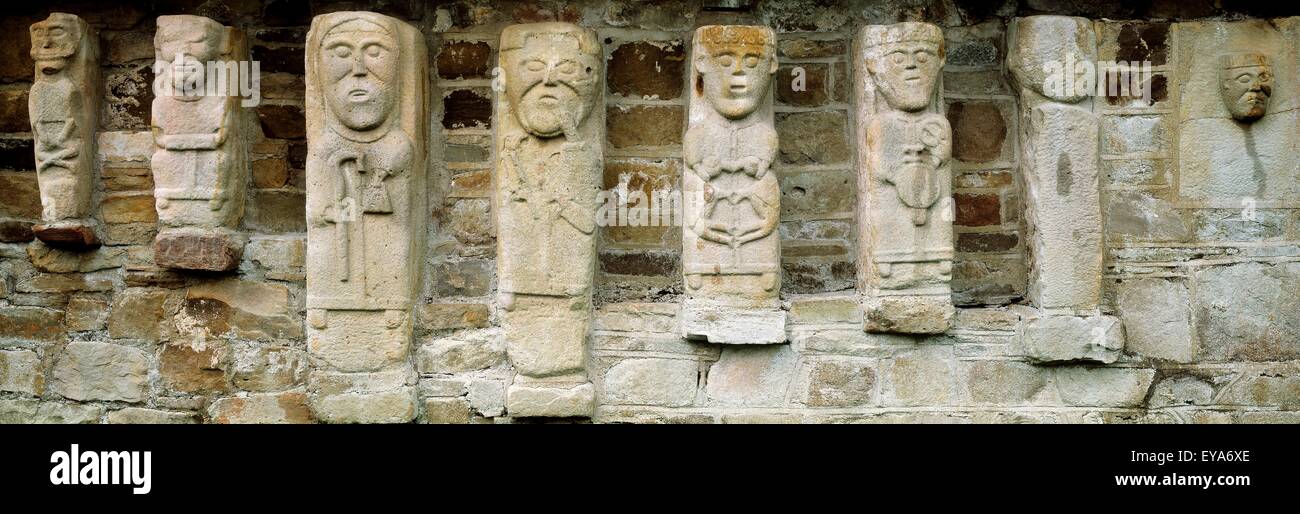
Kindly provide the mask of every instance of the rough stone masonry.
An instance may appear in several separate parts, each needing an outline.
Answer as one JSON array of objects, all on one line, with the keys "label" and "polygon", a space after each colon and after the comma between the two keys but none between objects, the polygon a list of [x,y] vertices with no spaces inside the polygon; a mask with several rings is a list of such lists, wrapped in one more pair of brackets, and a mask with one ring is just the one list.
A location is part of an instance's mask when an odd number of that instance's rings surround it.
[{"label": "rough stone masonry", "polygon": [[[1300,141],[1295,117],[1300,100],[1300,8],[1267,5],[951,0],[757,0],[719,11],[692,0],[353,1],[257,0],[246,2],[65,2],[5,7],[0,49],[0,423],[522,423],[551,420],[610,423],[1300,423]],[[256,60],[259,99],[165,92],[157,84],[208,82],[207,60],[229,70]]]}]

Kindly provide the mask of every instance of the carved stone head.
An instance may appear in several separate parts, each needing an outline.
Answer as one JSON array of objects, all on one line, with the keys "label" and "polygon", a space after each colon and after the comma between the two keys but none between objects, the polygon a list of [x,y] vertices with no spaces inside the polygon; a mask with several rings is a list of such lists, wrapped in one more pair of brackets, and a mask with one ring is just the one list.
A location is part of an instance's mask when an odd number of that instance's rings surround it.
[{"label": "carved stone head", "polygon": [[324,95],[329,112],[345,127],[357,131],[370,131],[384,126],[390,117],[400,95],[398,29],[387,19],[377,15],[371,17],[361,13],[353,16],[339,18],[325,28],[314,64],[324,87]]},{"label": "carved stone head", "polygon": [[1014,19],[1009,26],[1007,67],[1018,86],[1035,92],[1057,102],[1077,103],[1090,96],[1096,79],[1094,67],[1081,64],[1097,62],[1097,37],[1091,20],[1085,18],[1053,15],[1036,15]]},{"label": "carved stone head", "polygon": [[575,25],[564,23],[540,23],[510,26],[503,32],[501,45],[502,59],[505,75],[505,93],[513,109],[513,114],[521,127],[534,136],[545,138],[574,133],[589,115],[599,86],[600,47],[593,34]]},{"label": "carved stone head", "polygon": [[762,103],[768,92],[771,76],[777,71],[777,61],[775,55],[775,36],[770,28],[754,26],[705,26],[697,30],[697,51],[693,62],[698,75],[696,89],[721,114],[730,119],[744,118],[756,110]]},{"label": "carved stone head", "polygon": [[895,109],[908,112],[923,110],[930,105],[936,87],[938,75],[944,64],[944,41],[941,29],[931,24],[914,22],[907,22],[886,26],[869,26],[864,31],[863,41],[868,70],[879,92],[889,106]]},{"label": "carved stone head", "polygon": [[64,13],[52,13],[47,19],[30,26],[31,45],[30,56],[35,62],[37,71],[42,74],[50,75],[59,72],[67,66],[70,57],[74,55],[79,47],[86,31],[85,23],[78,17]]},{"label": "carved stone head", "polygon": [[1227,54],[1220,57],[1220,71],[1219,75],[1221,86],[1220,92],[1226,107],[1233,118],[1242,122],[1252,122],[1266,115],[1269,99],[1272,93],[1273,79],[1272,67],[1267,56],[1255,53],[1243,53],[1239,54]]},{"label": "carved stone head", "polygon": [[[207,62],[220,59],[228,50],[229,40],[226,27],[207,17],[188,15],[169,15],[159,17],[157,21],[158,28],[154,38],[155,58],[159,65],[157,69],[162,73],[167,73],[171,81],[180,76],[180,82],[170,83],[181,87],[178,92],[203,92]],[[196,99],[198,95],[191,95],[188,99]]]}]

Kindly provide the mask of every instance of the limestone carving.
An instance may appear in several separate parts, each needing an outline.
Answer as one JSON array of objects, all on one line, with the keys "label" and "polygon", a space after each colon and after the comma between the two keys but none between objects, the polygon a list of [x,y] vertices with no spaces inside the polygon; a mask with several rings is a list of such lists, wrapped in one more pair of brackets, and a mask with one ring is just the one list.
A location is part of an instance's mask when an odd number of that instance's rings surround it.
[{"label": "limestone carving", "polygon": [[1269,97],[1272,93],[1273,75],[1272,66],[1268,57],[1258,53],[1221,54],[1220,80],[1222,85],[1221,95],[1232,117],[1238,121],[1250,123],[1262,117],[1267,113]]},{"label": "limestone carving", "polygon": [[[417,29],[397,19],[371,12],[338,12],[314,17],[307,41],[307,115],[309,143],[307,193],[308,239],[307,272],[308,349],[325,364],[312,373],[321,377],[311,399],[314,410],[326,420],[347,421],[340,417],[355,397],[367,398],[366,420],[407,421],[415,414],[414,393],[409,380],[412,372],[408,359],[412,330],[412,307],[418,284],[426,215],[425,166],[427,71],[423,38]],[[324,387],[333,381],[342,381],[349,387]]]},{"label": "limestone carving", "polygon": [[[245,189],[249,174],[247,110],[239,105],[238,90],[229,71],[247,56],[242,33],[205,17],[186,15],[158,17],[155,39],[155,55],[161,94],[156,95],[151,109],[155,149],[151,163],[155,185],[155,198],[159,221],[164,226],[154,241],[155,262],[162,267],[226,272],[238,266],[243,245],[242,238],[234,231],[243,213]],[[218,76],[210,74],[219,69],[224,70],[226,83],[219,88],[215,86]]]},{"label": "limestone carving", "polygon": [[776,230],[780,220],[780,186],[771,166],[777,155],[777,135],[774,129],[770,83],[777,68],[774,32],[768,27],[719,25],[699,27],[695,34],[692,58],[692,84],[689,125],[684,140],[684,159],[688,172],[684,174],[683,270],[687,293],[682,318],[684,336],[718,343],[757,344],[785,342],[785,312],[780,309],[780,237]]},{"label": "limestone carving", "polygon": [[1048,87],[1053,78],[1044,74],[1045,63],[1097,62],[1097,38],[1090,19],[1060,16],[1032,16],[1014,20],[1009,31],[1008,70],[1019,89],[1021,110],[1021,165],[1025,197],[1030,266],[1029,301],[1042,317],[1027,317],[1020,329],[1020,342],[1029,359],[1046,362],[1080,360],[1114,362],[1123,344],[1122,327],[1115,317],[1099,315],[1103,254],[1103,230],[1100,201],[1099,117],[1094,111],[1093,99],[1080,91]]},{"label": "limestone carving", "polygon": [[498,290],[508,354],[518,374],[507,393],[507,409],[513,416],[591,416],[595,394],[586,372],[586,341],[590,330],[592,287],[595,265],[595,217],[601,173],[604,119],[601,46],[595,32],[567,23],[539,23],[508,26],[501,35],[499,63],[505,74],[504,91],[497,94],[496,141],[498,161],[494,198],[498,235]]},{"label": "limestone carving", "polygon": [[98,36],[80,17],[64,13],[52,13],[47,19],[30,26],[31,56],[35,64],[35,77],[29,95],[28,105],[34,141],[36,169],[42,204],[42,224],[32,228],[36,236],[51,246],[72,250],[85,250],[100,246],[91,217],[91,195],[94,178],[95,140],[94,134],[98,123]]},{"label": "limestone carving", "polygon": [[864,140],[859,153],[859,289],[864,295],[865,330],[874,332],[943,333],[950,327],[954,313],[950,285],[954,252],[951,207],[951,127],[942,112],[938,83],[945,56],[943,34],[938,27],[923,23],[908,22],[891,25],[866,26],[857,40],[859,68],[856,79],[859,102],[857,122]]}]

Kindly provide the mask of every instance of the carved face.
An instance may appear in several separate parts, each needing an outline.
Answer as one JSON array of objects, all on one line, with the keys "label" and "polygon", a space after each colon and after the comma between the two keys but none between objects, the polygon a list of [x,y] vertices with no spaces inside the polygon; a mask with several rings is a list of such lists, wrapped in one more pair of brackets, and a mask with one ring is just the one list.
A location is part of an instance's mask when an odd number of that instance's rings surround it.
[{"label": "carved face", "polygon": [[62,15],[55,13],[45,20],[32,25],[30,31],[32,45],[30,55],[37,65],[38,70],[45,74],[55,74],[66,66],[68,58],[75,53],[82,37],[81,29],[76,19],[66,15]]},{"label": "carved face", "polygon": [[176,87],[176,92],[183,97],[196,97],[204,93],[206,62],[220,59],[224,45],[224,27],[211,20],[195,16],[172,16],[160,20],[155,40],[155,52],[157,60],[169,66],[170,77]]},{"label": "carved face", "polygon": [[695,64],[703,84],[703,94],[717,112],[730,119],[738,119],[749,115],[759,107],[767,95],[771,75],[776,71],[777,63],[765,46],[705,43],[705,55],[698,57]]},{"label": "carved face", "polygon": [[943,65],[943,60],[939,53],[939,47],[936,43],[921,41],[911,41],[881,45],[878,56],[868,60],[868,67],[878,89],[888,105],[895,109],[910,112],[922,110],[930,104],[939,72]]},{"label": "carved face", "polygon": [[325,35],[319,54],[319,72],[326,86],[326,101],[331,111],[345,127],[361,131],[377,128],[387,120],[396,102],[398,94],[396,80],[398,76],[399,50],[396,39],[380,25],[364,20],[352,20],[336,27]]},{"label": "carved face", "polygon": [[1264,64],[1261,59],[1260,64],[1251,66],[1227,67],[1220,70],[1221,88],[1220,92],[1226,107],[1234,119],[1244,122],[1252,122],[1266,115],[1269,98],[1272,92],[1273,78],[1271,66]]},{"label": "carved face", "polygon": [[598,86],[595,76],[598,65],[594,57],[581,52],[577,36],[570,34],[538,34],[529,37],[522,47],[514,52],[506,72],[506,93],[514,108],[516,118],[521,126],[531,134],[540,137],[551,137],[575,132],[590,110],[590,103]]}]

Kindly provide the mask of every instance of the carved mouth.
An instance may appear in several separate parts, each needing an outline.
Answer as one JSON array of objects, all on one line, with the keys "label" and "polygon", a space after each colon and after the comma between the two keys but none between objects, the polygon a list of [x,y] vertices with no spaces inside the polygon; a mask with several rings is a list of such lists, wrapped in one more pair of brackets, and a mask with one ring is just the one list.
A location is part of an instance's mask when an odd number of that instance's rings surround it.
[{"label": "carved mouth", "polygon": [[730,92],[734,94],[741,94],[745,93],[748,89],[747,85],[743,84],[731,84],[729,87]]},{"label": "carved mouth", "polygon": [[551,105],[558,104],[560,99],[556,96],[551,94],[543,94],[538,98],[538,102],[542,104]]},{"label": "carved mouth", "polygon": [[349,91],[348,95],[348,99],[353,102],[364,102],[369,99],[370,93],[363,89],[358,88],[353,90]]}]

